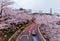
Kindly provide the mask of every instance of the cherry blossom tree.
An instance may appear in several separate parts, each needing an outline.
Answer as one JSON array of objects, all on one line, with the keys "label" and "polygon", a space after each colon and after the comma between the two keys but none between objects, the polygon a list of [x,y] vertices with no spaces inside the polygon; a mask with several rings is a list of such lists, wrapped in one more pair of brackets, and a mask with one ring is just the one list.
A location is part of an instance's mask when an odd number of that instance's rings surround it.
[{"label": "cherry blossom tree", "polygon": [[[27,22],[27,19],[29,22],[32,18],[31,14],[30,16],[27,10],[26,9],[20,10],[18,8],[18,10],[10,8],[11,7],[6,7],[9,5],[13,3],[13,2],[8,1],[6,0],[7,1],[3,0],[4,1],[0,2],[0,14],[1,16],[0,21],[1,25],[0,23],[1,27],[0,28],[1,29],[9,28],[9,26],[9,24],[11,28],[11,24],[13,24],[12,26],[14,27],[14,23],[17,24],[25,22]],[[6,26],[7,24],[8,26]]]}]

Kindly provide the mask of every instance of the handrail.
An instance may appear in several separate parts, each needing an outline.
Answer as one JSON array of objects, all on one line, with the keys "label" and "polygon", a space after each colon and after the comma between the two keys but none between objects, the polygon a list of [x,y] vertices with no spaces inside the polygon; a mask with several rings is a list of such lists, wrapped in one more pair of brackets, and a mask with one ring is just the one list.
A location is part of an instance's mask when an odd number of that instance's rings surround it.
[{"label": "handrail", "polygon": [[40,29],[39,28],[38,26],[38,31],[40,35],[39,38],[41,35],[42,40],[45,41],[46,41],[41,33]]}]

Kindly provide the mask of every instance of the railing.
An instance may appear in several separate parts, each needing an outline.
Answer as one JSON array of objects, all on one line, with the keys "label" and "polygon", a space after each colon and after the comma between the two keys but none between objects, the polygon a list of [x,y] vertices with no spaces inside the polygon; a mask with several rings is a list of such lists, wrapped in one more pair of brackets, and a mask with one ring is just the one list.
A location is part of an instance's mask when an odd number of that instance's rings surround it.
[{"label": "railing", "polygon": [[43,38],[42,39],[42,41],[46,41],[42,34],[41,35],[41,31],[39,27],[38,26],[38,31],[40,35],[39,37]]}]

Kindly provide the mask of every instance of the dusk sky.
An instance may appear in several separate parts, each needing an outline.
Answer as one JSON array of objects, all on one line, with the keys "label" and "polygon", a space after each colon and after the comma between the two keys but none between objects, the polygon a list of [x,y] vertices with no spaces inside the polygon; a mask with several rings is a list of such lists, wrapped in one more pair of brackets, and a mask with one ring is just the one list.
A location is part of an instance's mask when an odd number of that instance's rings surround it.
[{"label": "dusk sky", "polygon": [[37,11],[42,10],[44,12],[49,12],[50,8],[54,9],[53,10],[53,12],[55,12],[60,13],[60,0],[12,0],[16,3],[11,7],[18,8],[23,8],[28,9],[32,9],[32,11]]}]

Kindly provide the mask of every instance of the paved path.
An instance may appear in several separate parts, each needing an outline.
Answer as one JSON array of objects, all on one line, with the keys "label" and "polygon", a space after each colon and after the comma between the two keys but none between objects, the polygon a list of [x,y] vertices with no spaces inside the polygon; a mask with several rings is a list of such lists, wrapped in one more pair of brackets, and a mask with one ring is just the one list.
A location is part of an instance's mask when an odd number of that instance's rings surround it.
[{"label": "paved path", "polygon": [[[30,25],[21,33],[21,36],[20,34],[16,41],[41,41],[41,38],[39,36],[38,29],[38,25],[34,23]],[[37,36],[36,37],[32,36],[31,32],[33,29],[36,30]]]}]

